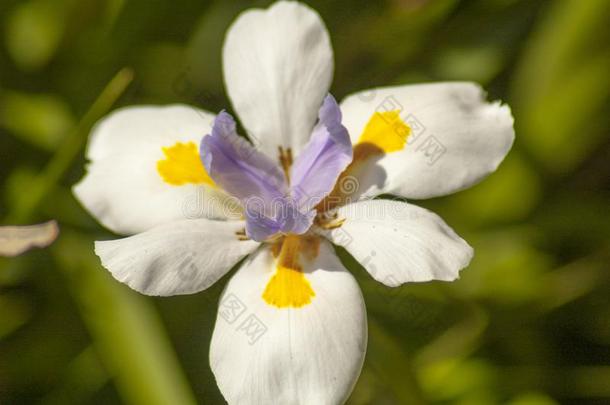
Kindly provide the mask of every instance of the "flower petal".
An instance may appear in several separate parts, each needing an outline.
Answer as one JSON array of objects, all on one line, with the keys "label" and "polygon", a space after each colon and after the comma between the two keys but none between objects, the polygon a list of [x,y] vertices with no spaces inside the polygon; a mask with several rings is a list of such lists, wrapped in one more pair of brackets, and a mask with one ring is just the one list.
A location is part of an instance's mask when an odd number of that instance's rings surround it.
[{"label": "flower petal", "polygon": [[223,111],[216,118],[211,135],[206,135],[201,142],[201,158],[207,171],[215,182],[239,200],[245,209],[245,215],[248,223],[246,229],[248,236],[255,240],[262,241],[279,230],[283,226],[278,217],[282,212],[283,203],[287,193],[287,183],[284,174],[280,168],[264,154],[256,150],[249,142],[237,135],[235,122],[229,114]]},{"label": "flower petal", "polygon": [[298,207],[305,211],[310,210],[332,191],[339,175],[352,160],[352,147],[348,132],[341,122],[341,112],[334,98],[328,94],[320,110],[318,123],[314,129],[310,140],[293,164],[290,175],[292,195]]},{"label": "flower petal", "polygon": [[304,274],[315,293],[309,304],[296,308],[278,308],[267,303],[262,297],[265,287],[273,275],[276,262],[269,249],[262,249],[247,261],[229,282],[222,296],[210,351],[210,362],[218,384],[226,400],[231,404],[339,404],[346,400],[360,372],[365,353],[367,336],[366,311],[360,290],[354,278],[342,265],[327,242],[322,242],[317,258],[304,267]]},{"label": "flower petal", "polygon": [[[225,205],[229,196],[207,183],[203,166],[197,158],[197,146],[204,134],[209,133],[214,115],[182,104],[162,107],[148,106],[125,108],[114,112],[99,122],[91,133],[87,153],[90,162],[85,176],[73,189],[77,198],[104,226],[119,234],[133,234],[147,230],[157,225],[174,220],[198,217],[225,218],[236,214]],[[188,175],[180,179],[181,174]]]},{"label": "flower petal", "polygon": [[479,86],[471,83],[454,82],[379,88],[357,93],[346,98],[341,104],[344,125],[348,128],[355,148],[361,140],[388,152],[380,158],[370,160],[368,168],[359,172],[360,193],[368,197],[384,193],[391,193],[408,198],[427,198],[449,194],[471,186],[495,170],[508,152],[514,139],[513,119],[509,107],[496,102],[491,103],[485,102],[485,94]]},{"label": "flower petal", "polygon": [[269,204],[273,201],[284,197],[287,189],[285,177],[278,164],[274,163],[270,158],[258,151],[246,140],[237,134],[235,121],[229,114],[223,111],[216,118],[210,135],[206,135],[201,142],[201,158],[206,169],[214,181],[226,191],[238,199],[245,205],[251,198],[260,198],[264,204]]},{"label": "flower petal", "polygon": [[122,239],[95,242],[95,252],[100,258],[104,267],[109,270],[116,279],[128,285],[133,289],[144,294],[158,296],[165,296],[196,293],[209,287],[225,274],[242,258],[256,249],[258,243],[248,240],[240,240],[239,232],[244,230],[244,221],[219,221],[203,219],[177,221],[162,225],[142,233]]},{"label": "flower petal", "polygon": [[274,159],[278,153],[278,147],[291,148],[295,156],[308,140],[315,122],[317,113],[330,86],[333,70],[333,55],[328,33],[318,14],[307,6],[300,3],[280,1],[265,10],[248,10],[239,16],[228,31],[223,50],[223,67],[226,86],[234,108],[255,144]]},{"label": "flower petal", "polygon": [[272,218],[251,209],[245,209],[246,225],[246,234],[255,241],[263,241],[282,230],[282,220]]},{"label": "flower petal", "polygon": [[308,231],[314,221],[316,214],[315,210],[303,212],[299,210],[291,199],[287,198],[276,201],[275,210],[277,215],[273,218],[265,215],[252,209],[245,209],[246,223],[246,234],[255,241],[264,241],[275,234],[281,232],[286,234],[291,233],[300,235]]},{"label": "flower petal", "polygon": [[462,239],[437,215],[425,209],[404,202],[385,200],[367,200],[340,207],[337,212],[339,219],[345,219],[342,225],[324,234],[334,243],[345,248],[377,280],[389,286],[396,286],[408,282],[420,282],[434,280],[452,281],[456,279],[460,270],[468,265],[473,255],[473,249]]},{"label": "flower petal", "polygon": [[292,199],[288,199],[282,209],[283,218],[282,231],[286,233],[302,234],[308,231],[314,221],[316,214],[316,210],[311,210],[307,211],[297,206]]}]

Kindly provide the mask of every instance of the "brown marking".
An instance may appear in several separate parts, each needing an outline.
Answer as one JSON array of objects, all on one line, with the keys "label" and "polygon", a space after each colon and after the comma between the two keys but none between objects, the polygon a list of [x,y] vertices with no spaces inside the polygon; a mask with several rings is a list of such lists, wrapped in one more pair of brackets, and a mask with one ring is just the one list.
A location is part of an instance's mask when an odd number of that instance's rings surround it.
[{"label": "brown marking", "polygon": [[241,241],[246,241],[251,239],[246,235],[245,229],[242,229],[237,231],[236,230],[235,235],[236,235],[238,240]]},{"label": "brown marking", "polygon": [[318,213],[323,213],[337,207],[344,205],[352,200],[353,193],[347,193],[340,187],[347,176],[359,177],[356,175],[370,159],[383,156],[385,152],[374,144],[366,142],[356,144],[353,148],[353,160],[341,174],[338,179],[332,192],[321,201],[316,207]]},{"label": "brown marking", "polygon": [[279,161],[282,167],[287,181],[289,182],[290,178],[289,173],[293,162],[292,151],[290,147],[285,149],[281,146],[278,146],[279,157]]}]

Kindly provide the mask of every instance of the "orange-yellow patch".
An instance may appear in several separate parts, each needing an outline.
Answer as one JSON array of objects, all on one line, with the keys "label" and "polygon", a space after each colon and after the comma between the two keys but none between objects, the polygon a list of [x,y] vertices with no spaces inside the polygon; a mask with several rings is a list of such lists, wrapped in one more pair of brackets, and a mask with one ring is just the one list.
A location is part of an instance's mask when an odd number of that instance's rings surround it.
[{"label": "orange-yellow patch", "polygon": [[393,111],[376,112],[372,115],[364,129],[359,139],[358,144],[368,144],[373,145],[384,153],[388,153],[398,151],[403,149],[411,131],[410,127],[401,119],[398,109]]},{"label": "orange-yellow patch", "polygon": [[202,163],[195,142],[184,143],[178,142],[170,147],[162,147],[165,159],[157,161],[157,171],[165,182],[172,185],[183,185],[188,183],[197,184],[205,184],[216,187],[214,182],[206,171]]},{"label": "orange-yellow patch", "polygon": [[294,235],[287,235],[284,239],[277,260],[277,265],[276,272],[269,281],[262,296],[265,301],[270,305],[280,308],[299,308],[311,303],[311,301],[315,294],[309,282],[304,275],[299,261],[301,257],[301,251],[307,246],[303,246],[304,241],[300,236]]},{"label": "orange-yellow patch", "polygon": [[[352,200],[354,193],[358,191],[357,187],[352,190],[347,190],[343,186],[349,177],[360,178],[363,171],[369,170],[370,163],[388,153],[395,152],[403,149],[411,132],[411,128],[401,119],[399,110],[376,112],[371,116],[358,141],[353,147],[353,159],[349,166],[342,172],[332,192],[315,207],[320,213],[348,203]],[[340,226],[340,223],[334,223],[330,226]]]}]

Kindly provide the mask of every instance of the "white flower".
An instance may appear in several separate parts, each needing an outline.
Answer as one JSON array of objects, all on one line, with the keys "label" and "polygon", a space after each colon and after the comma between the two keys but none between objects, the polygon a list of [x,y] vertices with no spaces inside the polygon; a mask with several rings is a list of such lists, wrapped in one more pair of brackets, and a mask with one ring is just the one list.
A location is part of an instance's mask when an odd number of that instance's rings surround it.
[{"label": "white flower", "polygon": [[[366,310],[359,286],[335,255],[332,244],[343,246],[377,280],[389,286],[433,280],[454,280],[472,258],[472,248],[433,213],[406,202],[372,199],[385,192],[412,200],[445,195],[469,187],[496,169],[510,149],[515,134],[509,107],[486,102],[483,91],[473,83],[441,83],[378,88],[348,96],[337,109],[333,98],[327,96],[333,73],[333,55],[328,34],[318,14],[303,4],[281,1],[266,10],[249,10],[240,15],[229,29],[222,54],[227,90],[235,111],[260,151],[238,140],[230,117],[183,106],[124,108],[101,121],[93,131],[88,149],[88,174],[73,190],[82,203],[100,222],[113,231],[136,236],[96,243],[95,252],[115,278],[148,295],[190,294],[206,289],[247,256],[223,292],[210,352],[210,363],[222,393],[230,404],[335,404],[345,402],[361,370],[367,342]],[[299,222],[288,222],[268,205],[269,196],[280,196],[282,208],[297,214]],[[249,199],[261,195],[256,219],[247,206]],[[300,197],[315,189],[308,202]]]}]

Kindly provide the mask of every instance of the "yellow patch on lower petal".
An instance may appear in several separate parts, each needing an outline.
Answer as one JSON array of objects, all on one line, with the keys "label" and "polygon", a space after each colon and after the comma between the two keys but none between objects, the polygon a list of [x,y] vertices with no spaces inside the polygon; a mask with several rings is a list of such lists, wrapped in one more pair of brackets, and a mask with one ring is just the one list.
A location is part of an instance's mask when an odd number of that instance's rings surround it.
[{"label": "yellow patch on lower petal", "polygon": [[408,137],[411,131],[410,127],[401,119],[399,109],[394,111],[376,112],[372,115],[364,129],[359,139],[358,144],[369,144],[374,146],[384,153],[388,153],[398,151],[403,149],[406,143]]},{"label": "yellow patch on lower petal", "polygon": [[196,144],[193,142],[184,143],[178,142],[170,147],[163,147],[162,150],[166,158],[157,162],[157,171],[165,182],[172,185],[183,185],[188,183],[197,184],[205,184],[215,187],[215,183],[208,174],[205,169],[199,155]]},{"label": "yellow patch on lower petal", "polygon": [[301,256],[301,250],[308,247],[302,245],[303,241],[299,235],[288,235],[283,240],[277,261],[277,267],[276,272],[269,281],[262,296],[265,301],[270,305],[280,308],[299,308],[311,303],[311,301],[315,294],[309,282],[303,273],[299,260]]}]

